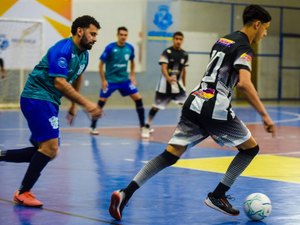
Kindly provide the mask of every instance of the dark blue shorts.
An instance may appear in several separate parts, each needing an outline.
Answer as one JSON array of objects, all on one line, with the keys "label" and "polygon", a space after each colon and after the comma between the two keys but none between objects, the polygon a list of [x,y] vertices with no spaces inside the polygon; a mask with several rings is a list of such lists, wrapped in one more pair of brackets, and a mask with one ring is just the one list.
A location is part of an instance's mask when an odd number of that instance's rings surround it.
[{"label": "dark blue shorts", "polygon": [[108,86],[106,90],[101,89],[100,92],[100,97],[102,98],[106,98],[110,97],[113,92],[117,90],[119,91],[119,92],[122,96],[126,96],[134,94],[138,92],[138,90],[135,85],[132,84],[130,80],[127,80],[127,81],[120,83],[108,83]]},{"label": "dark blue shorts", "polygon": [[59,126],[58,113],[59,109],[58,105],[56,105],[50,102],[41,100],[34,99],[21,97],[20,101],[21,109],[27,121],[29,128],[31,132],[31,141],[40,143],[55,138],[59,138]]}]

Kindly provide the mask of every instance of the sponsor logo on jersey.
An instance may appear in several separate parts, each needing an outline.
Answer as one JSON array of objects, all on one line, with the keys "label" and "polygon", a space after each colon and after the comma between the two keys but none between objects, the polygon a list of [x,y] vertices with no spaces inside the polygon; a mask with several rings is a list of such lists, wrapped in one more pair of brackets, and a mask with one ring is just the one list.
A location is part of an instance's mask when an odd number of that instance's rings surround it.
[{"label": "sponsor logo on jersey", "polygon": [[252,62],[252,56],[246,53],[244,53],[239,57],[242,59],[248,62]]},{"label": "sponsor logo on jersey", "polygon": [[197,97],[199,97],[205,100],[206,101],[214,97],[215,95],[215,90],[210,88],[204,90],[200,90],[202,89],[192,92],[192,96],[193,95]]},{"label": "sponsor logo on jersey", "polygon": [[228,39],[224,38],[220,38],[217,42],[218,44],[229,47],[235,43],[233,40]]},{"label": "sponsor logo on jersey", "polygon": [[67,62],[66,58],[62,57],[61,56],[58,60],[58,66],[61,68],[67,68]]}]

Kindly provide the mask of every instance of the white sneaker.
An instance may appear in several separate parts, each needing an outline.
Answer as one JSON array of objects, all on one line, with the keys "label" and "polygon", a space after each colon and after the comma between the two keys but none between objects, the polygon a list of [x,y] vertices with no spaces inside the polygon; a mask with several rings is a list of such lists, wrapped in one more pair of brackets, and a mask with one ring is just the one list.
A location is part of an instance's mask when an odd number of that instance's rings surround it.
[{"label": "white sneaker", "polygon": [[150,135],[151,134],[155,131],[153,127],[152,129],[150,126],[149,131]]},{"label": "white sneaker", "polygon": [[142,127],[141,130],[141,137],[144,138],[150,138],[150,129],[145,127]]},{"label": "white sneaker", "polygon": [[99,135],[99,131],[97,129],[93,128],[90,129],[90,134],[93,135]]}]

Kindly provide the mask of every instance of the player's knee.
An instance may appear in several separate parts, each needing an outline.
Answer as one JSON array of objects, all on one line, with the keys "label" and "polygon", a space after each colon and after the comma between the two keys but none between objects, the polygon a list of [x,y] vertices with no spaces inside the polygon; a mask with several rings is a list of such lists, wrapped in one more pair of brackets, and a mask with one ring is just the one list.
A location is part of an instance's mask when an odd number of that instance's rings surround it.
[{"label": "player's knee", "polygon": [[238,150],[242,153],[253,157],[257,155],[259,151],[259,145],[256,145],[255,147],[243,150],[241,149]]},{"label": "player's knee", "polygon": [[57,155],[59,151],[58,145],[52,144],[54,145],[50,145],[46,147],[38,149],[42,152],[42,153],[46,155],[52,159],[54,159]]},{"label": "player's knee", "polygon": [[179,157],[175,155],[174,155],[169,152],[165,150],[161,155],[169,164],[169,165],[173,165],[174,164],[178,161]]}]

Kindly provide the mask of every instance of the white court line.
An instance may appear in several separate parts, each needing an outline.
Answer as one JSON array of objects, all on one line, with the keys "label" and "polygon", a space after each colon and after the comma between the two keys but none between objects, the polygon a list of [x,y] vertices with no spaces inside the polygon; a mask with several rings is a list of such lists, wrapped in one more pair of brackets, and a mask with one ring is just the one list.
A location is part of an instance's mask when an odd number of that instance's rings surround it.
[{"label": "white court line", "polygon": [[278,155],[291,155],[300,154],[300,151],[296,151],[294,152],[285,152],[279,153],[281,152],[277,153],[273,153],[273,154]]},{"label": "white court line", "polygon": [[[300,114],[286,111],[282,111],[281,113],[283,114],[295,116],[295,118],[279,120],[274,120],[273,122],[278,124],[279,123],[292,122],[299,121],[300,119]],[[59,129],[62,131],[75,130],[80,130],[84,129],[88,130],[88,128],[84,127],[64,127]],[[17,130],[19,131],[28,130],[28,128],[0,128],[0,131],[13,131]],[[101,127],[104,129],[108,129],[125,128],[138,128],[135,126],[127,126],[123,125],[125,126],[119,126]],[[177,125],[176,124],[172,124],[174,125],[153,126],[154,128],[156,127],[169,128],[169,127],[173,128]],[[257,121],[255,122],[244,122],[247,124],[260,124],[263,122]],[[277,110],[267,110],[270,112],[277,112]]]},{"label": "white court line", "polygon": [[[296,113],[289,112],[285,111],[280,112],[283,114],[295,116],[297,118],[287,119],[279,120],[275,120],[273,121],[275,124],[288,122],[292,122],[299,121],[300,119],[300,114]],[[260,124],[263,122],[244,122],[247,124]],[[269,112],[278,112],[275,110],[266,110]]]},{"label": "white court line", "polygon": [[20,143],[21,144],[16,144],[16,146],[21,147],[28,146],[28,144]]},{"label": "white court line", "polygon": [[91,146],[91,143],[80,143],[81,146]]},{"label": "white court line", "polygon": [[104,146],[109,146],[113,144],[111,143],[102,143],[99,145]]},{"label": "white court line", "polygon": [[135,160],[133,159],[125,159],[123,160],[133,162]]}]

